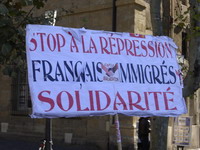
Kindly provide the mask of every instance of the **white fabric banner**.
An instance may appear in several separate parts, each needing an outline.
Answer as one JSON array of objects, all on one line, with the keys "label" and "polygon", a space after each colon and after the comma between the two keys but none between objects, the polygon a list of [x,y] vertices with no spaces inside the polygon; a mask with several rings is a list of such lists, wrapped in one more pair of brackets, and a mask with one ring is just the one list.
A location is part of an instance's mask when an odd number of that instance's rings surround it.
[{"label": "white fabric banner", "polygon": [[164,36],[158,37],[146,35],[138,35],[130,33],[123,33],[81,29],[69,28],[55,26],[33,25],[27,25],[26,31],[26,46],[28,69],[28,74],[33,110],[31,117],[36,118],[73,117],[84,116],[113,115],[117,113],[132,116],[175,116],[186,113],[186,109],[184,100],[182,96],[182,82],[180,68],[177,62],[176,49],[177,48],[172,39]]}]

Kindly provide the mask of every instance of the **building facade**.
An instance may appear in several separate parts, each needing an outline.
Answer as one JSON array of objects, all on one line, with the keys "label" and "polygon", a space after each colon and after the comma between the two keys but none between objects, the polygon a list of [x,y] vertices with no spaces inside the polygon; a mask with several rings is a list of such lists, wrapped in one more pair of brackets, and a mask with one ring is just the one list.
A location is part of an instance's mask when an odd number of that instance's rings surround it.
[{"label": "building facade", "polygon": [[[18,135],[20,136],[38,139],[43,139],[45,135],[45,119],[31,119],[29,115],[31,112],[31,104],[26,75],[18,74],[18,76],[13,79],[7,76],[0,74],[0,110],[1,136],[11,135]],[[64,0],[60,1],[48,0],[45,6],[40,10],[34,10],[34,15],[38,16],[46,14],[46,16],[53,15],[51,23],[55,23],[55,25],[76,28],[86,27],[87,29],[112,31],[113,4],[113,0]],[[94,145],[102,150],[111,149],[109,150],[116,149],[116,137],[114,121],[112,116],[101,116],[103,117],[62,118],[52,119],[52,128],[53,140],[57,140],[69,144],[87,145],[86,144]],[[150,5],[148,0],[116,0],[116,31],[121,32],[128,32],[142,34],[152,34],[152,28],[150,16]],[[137,147],[137,128],[136,124],[138,120],[138,117],[129,117],[120,115],[119,119],[120,121],[120,127],[122,139],[123,150],[129,150]],[[175,20],[172,26],[170,28],[170,35],[175,41],[179,47],[179,51],[180,55],[187,55],[187,42],[183,43],[183,41],[186,31],[177,31]],[[176,18],[177,13],[175,12],[183,13],[188,6],[188,0],[170,0],[170,14],[172,21]],[[187,100],[191,115],[196,115],[194,127],[199,133],[199,107],[193,112],[193,102],[199,106],[199,104],[198,100],[192,101]],[[169,149],[173,148],[170,144],[172,123],[169,124]],[[196,148],[200,146],[198,142],[191,146]],[[30,10],[30,6],[27,6],[26,10]]]}]

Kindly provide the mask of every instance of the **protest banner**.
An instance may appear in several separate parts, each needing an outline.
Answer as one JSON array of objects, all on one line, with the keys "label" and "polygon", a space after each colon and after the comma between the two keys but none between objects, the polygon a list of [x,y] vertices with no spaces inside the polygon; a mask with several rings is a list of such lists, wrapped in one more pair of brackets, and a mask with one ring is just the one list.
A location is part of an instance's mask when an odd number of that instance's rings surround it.
[{"label": "protest banner", "polygon": [[82,116],[92,116],[107,115],[122,114],[130,116],[177,116],[186,112],[185,102],[182,96],[182,88],[183,88],[180,68],[177,62],[176,46],[171,38],[164,36],[139,35],[131,33],[110,32],[106,31],[90,30],[82,28],[78,29],[55,26],[35,25],[27,25],[26,32],[26,47],[28,70],[28,76],[33,109],[31,117],[36,118],[75,117]]}]

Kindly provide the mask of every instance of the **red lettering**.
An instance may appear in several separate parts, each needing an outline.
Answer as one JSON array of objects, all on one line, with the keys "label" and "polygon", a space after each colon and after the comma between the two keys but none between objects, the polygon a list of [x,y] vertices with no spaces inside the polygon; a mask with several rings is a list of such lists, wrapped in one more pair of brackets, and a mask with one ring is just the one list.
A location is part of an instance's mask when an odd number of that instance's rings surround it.
[{"label": "red lettering", "polygon": [[95,53],[97,53],[97,49],[95,43],[91,37],[90,39],[90,46],[89,49],[91,54],[93,49],[94,51],[95,49]]},{"label": "red lettering", "polygon": [[[76,104],[76,108],[78,108],[74,111],[101,111],[105,110],[109,108],[113,110],[118,110],[122,111],[129,110],[134,110],[147,111],[151,109],[152,110],[178,110],[176,109],[178,108],[173,105],[174,99],[173,100],[174,94],[174,92],[170,92],[170,88],[169,88],[164,92],[146,92],[140,93],[136,91],[128,91],[122,94],[118,90],[115,95],[111,95],[115,97],[111,97],[107,92],[103,91],[95,91],[89,90],[87,94],[88,94],[87,97],[81,97],[80,91],[74,91],[74,95],[72,95],[68,92],[66,91],[62,91],[58,93],[55,102],[54,101],[54,100],[50,98],[51,93],[52,92],[47,90],[43,91],[38,94],[38,100],[45,103],[45,104],[42,105],[50,105],[50,107],[43,111],[48,112],[55,108],[56,103],[58,107],[59,108],[63,111],[70,111],[74,105],[75,102]],[[126,102],[126,98],[125,94],[127,94],[128,99]],[[113,100],[111,104],[111,98]],[[150,98],[151,102],[150,104],[149,100]],[[141,97],[141,94],[145,94],[143,95]],[[162,105],[164,107],[161,107],[161,103]],[[113,106],[109,105],[113,104]]]},{"label": "red lettering", "polygon": [[77,111],[89,111],[89,108],[88,107],[84,109],[81,108],[80,100],[79,91],[75,91],[76,100],[77,104]]},{"label": "red lettering", "polygon": [[156,41],[155,43],[155,47],[156,57],[158,57],[158,46]]},{"label": "red lettering", "polygon": [[168,101],[174,102],[172,101],[175,99],[171,98],[173,99],[168,99],[167,97],[167,93],[170,94],[174,95],[174,93],[172,92],[165,92],[163,93],[164,95],[165,109],[168,110],[177,110],[177,108],[175,107],[170,109],[168,105]]},{"label": "red lettering", "polygon": [[[135,55],[133,54],[135,53],[131,52],[132,46],[132,44],[130,40],[129,39],[125,39],[125,47],[127,55],[129,55],[129,54],[133,56]],[[129,43],[129,44],[128,45],[128,43]]]},{"label": "red lettering", "polygon": [[[145,52],[146,53],[141,55],[144,57],[148,56],[147,55],[147,52],[146,41],[142,40],[144,41],[141,41],[141,47]],[[144,44],[145,44],[145,45],[144,46]]]},{"label": "red lettering", "polygon": [[[86,51],[85,46],[84,40],[85,42],[84,37],[85,36],[81,36],[82,38],[82,43],[83,53],[91,53],[91,48],[87,49]],[[91,38],[89,39],[91,40]],[[86,38],[86,40],[87,40],[87,39]],[[91,42],[92,41],[90,41],[90,42]]]},{"label": "red lettering", "polygon": [[[117,92],[114,103],[114,107],[113,108],[114,110],[118,110],[117,106],[115,105],[121,105],[122,103],[123,109],[123,110],[127,110],[127,108],[126,104],[124,100],[119,93],[120,92]],[[117,98],[121,101],[117,103],[116,100],[117,102]]]},{"label": "red lettering", "polygon": [[152,55],[151,56],[149,52],[149,56],[151,57],[154,57],[155,54],[154,47],[150,46],[154,44],[152,43],[154,42],[150,41],[148,43],[148,49],[152,51]]},{"label": "red lettering", "polygon": [[54,107],[55,106],[54,101],[50,98],[43,96],[43,93],[47,93],[49,96],[51,92],[49,91],[41,91],[38,96],[38,98],[40,101],[48,103],[50,106],[51,107],[47,110],[44,111],[46,112],[51,111]]},{"label": "red lettering", "polygon": [[72,53],[74,48],[76,52],[79,52],[78,47],[74,38],[75,37],[72,37],[70,47],[70,48],[71,51]]},{"label": "red lettering", "polygon": [[[64,36],[61,34],[56,34],[57,41],[58,49],[59,53],[61,51],[61,47],[63,47],[64,46],[66,42]],[[60,41],[62,40],[62,45]]]},{"label": "red lettering", "polygon": [[146,110],[151,110],[149,108],[148,95],[147,96],[148,92],[144,92],[145,102],[146,106]]},{"label": "red lettering", "polygon": [[[95,91],[96,98],[97,108],[98,111],[105,110],[107,107],[108,109],[108,107],[110,104],[111,100],[109,96],[106,92],[102,91]],[[101,108],[100,94],[101,93],[107,98],[102,100],[108,103],[106,105],[104,108]]]},{"label": "red lettering", "polygon": [[44,51],[44,44],[43,35],[46,35],[46,33],[38,33],[36,34],[40,36],[41,46],[42,51]]},{"label": "red lettering", "polygon": [[159,105],[158,98],[158,94],[161,94],[161,92],[149,92],[149,94],[153,93],[154,100],[155,104],[156,110],[160,110]]},{"label": "red lettering", "polygon": [[138,55],[137,52],[139,49],[139,44],[138,46],[139,42],[138,40],[132,40],[134,52],[135,52],[135,56],[142,56],[140,55],[142,54]]},{"label": "red lettering", "polygon": [[81,37],[82,41],[82,45],[83,53],[85,53],[85,45],[84,40],[84,36],[82,35]]},{"label": "red lettering", "polygon": [[[171,49],[170,49],[168,44],[165,42],[165,46],[167,50],[170,54],[171,58],[173,57],[172,54]],[[167,54],[167,59],[169,57]]]},{"label": "red lettering", "polygon": [[[105,37],[99,37],[100,39],[100,43],[102,54],[107,53],[105,54],[110,54],[110,52],[106,49],[108,45],[108,43]],[[103,43],[103,41],[104,41],[104,42]]]},{"label": "red lettering", "polygon": [[[141,98],[140,94],[134,91],[128,91],[128,98],[129,102],[130,110],[133,110],[133,106],[137,108],[137,109],[144,110],[146,109],[142,107],[143,106],[137,105],[141,102]],[[134,103],[133,104],[132,93],[134,93],[136,95],[137,99],[138,100]]]},{"label": "red lettering", "polygon": [[[120,56],[121,52],[122,51],[124,50],[124,41],[122,39],[118,38],[116,38],[117,45],[118,49],[118,53]],[[120,46],[121,44],[121,48]]]},{"label": "red lettering", "polygon": [[116,55],[117,53],[116,51],[114,54],[113,50],[113,47],[117,47],[115,46],[117,45],[112,43],[115,41],[115,38],[110,37],[109,40],[110,49],[111,53],[112,54]]},{"label": "red lettering", "polygon": [[93,92],[92,91],[89,91],[89,95],[90,105],[90,110],[93,111],[95,110],[94,107]]},{"label": "red lettering", "polygon": [[[70,110],[72,107],[74,102],[73,99],[72,95],[66,91],[61,91],[57,96],[56,100],[58,105],[61,110],[66,111]],[[62,98],[61,100],[63,93],[66,93],[68,98],[68,108],[66,109],[64,109],[62,103]]]},{"label": "red lettering", "polygon": [[[163,58],[165,56],[165,52],[164,45],[161,43],[159,43],[158,46],[158,51],[159,55]],[[161,51],[162,49],[162,53]]]},{"label": "red lettering", "polygon": [[33,42],[34,48],[33,49],[29,48],[30,51],[35,51],[37,48],[37,42],[33,37],[30,41],[32,44]]},{"label": "red lettering", "polygon": [[[50,33],[47,37],[47,42],[48,48],[52,51],[54,51],[56,47],[56,41],[55,37],[51,34]],[[51,42],[53,47],[52,49],[51,44]],[[51,39],[52,39],[52,40],[51,41]]]}]

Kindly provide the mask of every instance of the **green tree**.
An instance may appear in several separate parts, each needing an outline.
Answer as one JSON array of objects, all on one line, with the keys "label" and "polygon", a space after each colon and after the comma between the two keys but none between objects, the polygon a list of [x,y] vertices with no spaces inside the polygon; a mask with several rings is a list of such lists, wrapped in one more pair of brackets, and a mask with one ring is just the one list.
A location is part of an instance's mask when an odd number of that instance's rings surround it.
[{"label": "green tree", "polygon": [[190,9],[189,7],[190,13],[190,23],[189,25],[190,29],[189,41],[190,43],[189,48],[189,52],[188,57],[189,67],[188,72],[184,80],[184,86],[183,93],[185,97],[188,96],[192,95],[200,86],[200,0],[190,0]]},{"label": "green tree", "polygon": [[[1,1],[0,6],[0,66],[2,70],[3,68],[3,73],[10,76],[15,76],[16,72],[17,71],[21,71],[25,70],[25,60],[26,56],[25,49],[25,30],[26,24],[30,24],[39,23],[41,24],[46,22],[45,18],[43,16],[39,17],[34,17],[32,11],[35,9],[39,9],[44,6],[45,1],[43,0],[33,0],[35,1],[27,0],[0,0]],[[32,6],[27,7],[30,3],[31,5]]]}]

